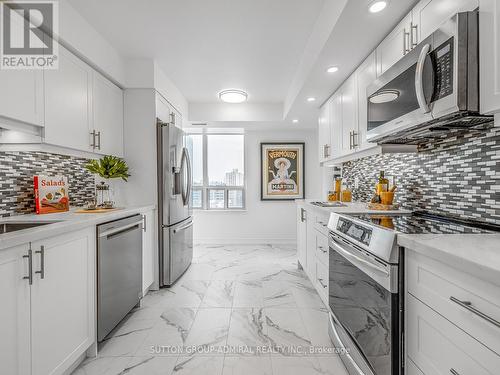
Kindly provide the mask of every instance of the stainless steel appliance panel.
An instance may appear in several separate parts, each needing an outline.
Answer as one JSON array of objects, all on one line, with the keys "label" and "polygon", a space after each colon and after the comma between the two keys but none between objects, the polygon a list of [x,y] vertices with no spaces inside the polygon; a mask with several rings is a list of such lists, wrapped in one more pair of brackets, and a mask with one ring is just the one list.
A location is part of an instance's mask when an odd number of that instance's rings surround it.
[{"label": "stainless steel appliance panel", "polygon": [[97,303],[98,319],[98,341],[102,341],[130,311],[133,307],[139,303],[142,293],[142,215],[135,215],[130,217],[97,226],[98,246],[97,250],[98,286],[98,299]]},{"label": "stainless steel appliance panel", "polygon": [[193,255],[193,219],[190,218],[173,226],[163,228],[163,241],[164,255],[162,271],[163,283],[164,286],[170,286],[186,271],[191,263]]}]

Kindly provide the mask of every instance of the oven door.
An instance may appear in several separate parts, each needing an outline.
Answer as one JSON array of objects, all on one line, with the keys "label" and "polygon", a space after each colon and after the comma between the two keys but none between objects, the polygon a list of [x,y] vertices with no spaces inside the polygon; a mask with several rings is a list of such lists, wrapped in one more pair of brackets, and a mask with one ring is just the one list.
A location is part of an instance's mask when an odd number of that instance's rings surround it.
[{"label": "oven door", "polygon": [[345,240],[330,232],[329,273],[329,306],[332,312],[330,330],[330,335],[333,342],[338,347],[347,349],[348,354],[340,356],[351,374],[395,375],[400,373],[401,366],[400,347],[402,334],[400,324],[398,284],[398,266],[385,263],[367,256],[365,252],[347,244]]}]

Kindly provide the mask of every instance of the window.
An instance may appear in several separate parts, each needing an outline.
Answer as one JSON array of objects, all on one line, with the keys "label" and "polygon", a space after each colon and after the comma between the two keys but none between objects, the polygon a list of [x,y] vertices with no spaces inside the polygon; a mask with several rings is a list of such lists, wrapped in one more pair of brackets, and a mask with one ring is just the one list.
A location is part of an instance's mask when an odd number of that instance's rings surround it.
[{"label": "window", "polygon": [[231,209],[245,209],[244,144],[244,134],[203,134],[188,134],[186,142],[192,158],[193,172],[193,184],[191,202],[191,206],[196,209],[218,210]]}]

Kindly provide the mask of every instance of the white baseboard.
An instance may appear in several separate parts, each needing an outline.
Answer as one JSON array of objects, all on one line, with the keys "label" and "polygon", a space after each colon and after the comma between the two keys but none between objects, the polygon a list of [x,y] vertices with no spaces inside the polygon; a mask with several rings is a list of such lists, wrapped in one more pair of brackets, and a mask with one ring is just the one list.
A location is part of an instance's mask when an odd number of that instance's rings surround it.
[{"label": "white baseboard", "polygon": [[252,238],[194,238],[194,244],[215,245],[261,245],[265,244],[276,245],[291,245],[296,246],[296,239],[280,238],[267,238],[256,237]]}]

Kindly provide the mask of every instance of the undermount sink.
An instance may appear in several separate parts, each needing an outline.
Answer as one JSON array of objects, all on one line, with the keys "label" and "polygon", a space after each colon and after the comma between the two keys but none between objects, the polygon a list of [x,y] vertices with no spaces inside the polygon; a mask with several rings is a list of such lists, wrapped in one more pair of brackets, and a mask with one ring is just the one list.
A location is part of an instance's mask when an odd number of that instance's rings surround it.
[{"label": "undermount sink", "polygon": [[314,205],[322,207],[344,207],[348,206],[338,201],[333,201],[331,202],[311,202],[312,205]]},{"label": "undermount sink", "polygon": [[3,234],[21,230],[47,225],[54,223],[56,223],[56,221],[51,221],[47,222],[8,222],[0,223],[0,234]]}]

